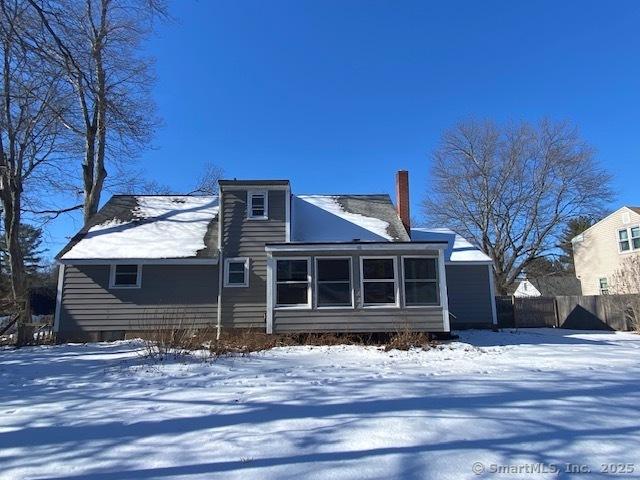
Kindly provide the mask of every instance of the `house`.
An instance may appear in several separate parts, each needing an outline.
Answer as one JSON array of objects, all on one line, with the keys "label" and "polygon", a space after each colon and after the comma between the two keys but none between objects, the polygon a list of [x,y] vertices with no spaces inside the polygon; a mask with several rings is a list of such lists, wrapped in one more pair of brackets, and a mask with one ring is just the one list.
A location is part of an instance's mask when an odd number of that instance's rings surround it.
[{"label": "house", "polygon": [[55,328],[60,340],[107,340],[133,337],[148,329],[168,326],[217,328],[218,332],[239,328],[250,328],[269,333],[325,331],[336,332],[377,332],[407,330],[448,333],[452,327],[489,327],[496,323],[491,259],[450,230],[414,228],[410,227],[408,172],[397,172],[397,210],[388,195],[293,195],[289,180],[220,180],[218,196],[113,196],[57,256],[60,265]]},{"label": "house", "polygon": [[622,267],[626,259],[640,256],[640,207],[630,207],[624,206],[609,215],[586,230],[581,234],[572,239],[572,243],[576,276],[581,281],[582,295],[599,295],[609,293],[613,275]]},{"label": "house", "polygon": [[526,276],[520,279],[513,293],[515,297],[543,297],[566,296],[581,295],[581,286],[579,281],[575,276],[566,274],[551,274],[535,277]]}]

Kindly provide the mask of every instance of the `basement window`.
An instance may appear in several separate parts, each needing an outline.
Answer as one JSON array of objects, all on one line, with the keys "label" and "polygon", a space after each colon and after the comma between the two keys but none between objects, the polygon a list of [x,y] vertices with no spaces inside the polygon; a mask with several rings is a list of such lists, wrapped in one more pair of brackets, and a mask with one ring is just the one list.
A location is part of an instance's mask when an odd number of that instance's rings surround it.
[{"label": "basement window", "polygon": [[140,288],[141,286],[142,266],[135,264],[118,264],[114,265],[111,265],[110,276],[110,288]]}]

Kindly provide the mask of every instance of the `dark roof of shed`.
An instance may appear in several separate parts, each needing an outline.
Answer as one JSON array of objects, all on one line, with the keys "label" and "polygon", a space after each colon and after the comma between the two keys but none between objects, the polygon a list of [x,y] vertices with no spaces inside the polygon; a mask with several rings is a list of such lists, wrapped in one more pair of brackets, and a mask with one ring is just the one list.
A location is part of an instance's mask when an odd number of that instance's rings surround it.
[{"label": "dark roof of shed", "polygon": [[552,275],[537,277],[527,277],[527,280],[540,292],[542,296],[554,296],[577,295],[581,295],[581,285],[579,280],[573,275],[566,275]]}]

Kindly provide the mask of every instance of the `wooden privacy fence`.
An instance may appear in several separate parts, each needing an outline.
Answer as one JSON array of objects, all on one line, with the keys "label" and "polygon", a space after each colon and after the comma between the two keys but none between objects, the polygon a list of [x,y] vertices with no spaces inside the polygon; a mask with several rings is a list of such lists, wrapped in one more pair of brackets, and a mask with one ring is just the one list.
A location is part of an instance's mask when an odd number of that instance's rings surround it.
[{"label": "wooden privacy fence", "polygon": [[496,297],[496,306],[499,327],[506,328],[556,327],[573,329],[606,330],[633,330],[634,326],[627,310],[625,313],[624,302],[617,301],[623,297],[607,296],[559,296],[555,297]]}]

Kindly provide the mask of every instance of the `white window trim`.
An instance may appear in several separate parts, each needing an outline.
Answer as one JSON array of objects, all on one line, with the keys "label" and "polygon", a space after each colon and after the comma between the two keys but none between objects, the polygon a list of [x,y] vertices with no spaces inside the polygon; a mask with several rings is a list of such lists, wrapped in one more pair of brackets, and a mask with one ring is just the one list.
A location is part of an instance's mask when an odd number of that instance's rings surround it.
[{"label": "white window trim", "polygon": [[126,263],[122,262],[124,263],[112,264],[111,263],[110,268],[109,287],[111,289],[137,289],[141,288],[142,280],[142,264],[136,264],[137,268],[136,285],[115,285],[116,270],[117,266],[122,265],[132,265],[132,263]]},{"label": "white window trim", "polygon": [[[400,308],[400,299],[397,256],[360,256],[360,306],[365,309],[388,308]],[[369,304],[365,303],[364,294],[364,284],[371,282],[389,282],[392,280],[384,279],[372,279],[364,280],[364,272],[363,265],[364,261],[369,259],[377,259],[381,260],[385,259],[389,259],[393,260],[394,274],[394,279],[395,303],[379,304]]]},{"label": "white window trim", "polygon": [[[249,287],[249,281],[250,259],[247,257],[236,257],[232,258],[225,258],[224,263],[224,287],[235,288],[244,288]],[[242,284],[230,283],[229,278],[229,272],[230,274],[229,265],[231,263],[244,263],[244,281]]]},{"label": "white window trim", "polygon": [[[636,239],[640,238],[640,237],[632,237],[632,229],[640,228],[640,225],[630,225],[630,226],[617,229],[617,233],[616,237],[619,254],[627,254],[640,251],[640,248],[634,248],[633,243],[634,238]],[[629,250],[622,250],[621,243],[624,241],[628,242],[629,246]],[[621,240],[619,233],[626,230],[627,236],[627,240]]]},{"label": "white window trim", "polygon": [[[312,290],[311,261],[311,257],[301,257],[275,257],[273,266],[274,270],[273,275],[274,297],[274,310],[310,310],[312,307]],[[285,305],[279,305],[277,302],[277,287],[278,283],[277,272],[277,262],[286,260],[307,260],[307,304]],[[290,282],[293,283],[302,283],[301,281],[299,282]]]},{"label": "white window trim", "polygon": [[[314,304],[315,308],[319,310],[337,310],[354,309],[355,307],[353,271],[353,260],[351,256],[315,256],[314,261]],[[318,305],[318,260],[345,260],[345,259],[349,261],[349,272],[350,276],[349,278],[351,298],[351,304],[342,306],[322,306]]]},{"label": "white window trim", "polygon": [[[409,309],[421,309],[435,307],[441,308],[442,304],[440,286],[439,257],[434,255],[407,255],[405,256],[401,256],[401,269],[403,292],[403,297],[402,299],[404,308]],[[436,283],[436,293],[437,301],[436,303],[420,305],[407,305],[406,296],[406,290],[405,271],[404,260],[408,258],[414,258],[431,259],[435,260],[436,274],[435,285]],[[428,282],[432,280],[424,280]]]},{"label": "white window trim", "polygon": [[[610,288],[607,277],[599,277],[598,280],[598,290],[600,295],[608,295],[610,290]],[[605,289],[602,288],[602,280],[604,280],[606,285]],[[606,289],[606,292],[602,291]]]},{"label": "white window trim", "polygon": [[[268,220],[268,190],[247,190],[247,219],[252,220]],[[254,195],[264,195],[264,216],[253,216],[252,213],[253,208],[252,201]]]}]

